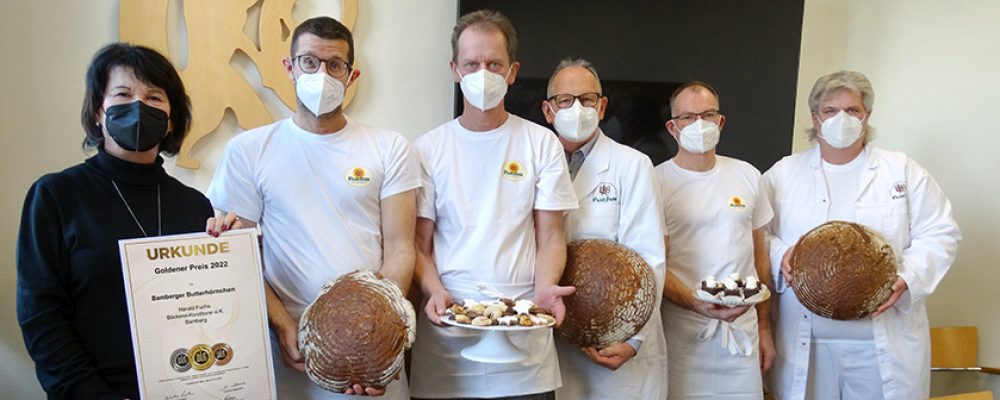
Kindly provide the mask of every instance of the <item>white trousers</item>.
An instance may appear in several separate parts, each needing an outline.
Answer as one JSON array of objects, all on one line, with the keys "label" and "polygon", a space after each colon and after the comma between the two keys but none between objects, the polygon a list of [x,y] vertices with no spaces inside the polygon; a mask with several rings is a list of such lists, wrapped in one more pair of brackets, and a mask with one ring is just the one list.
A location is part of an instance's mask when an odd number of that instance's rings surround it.
[{"label": "white trousers", "polygon": [[807,399],[816,400],[884,400],[883,393],[882,380],[878,367],[875,343],[855,342],[814,342],[811,346],[809,371],[806,388]]}]

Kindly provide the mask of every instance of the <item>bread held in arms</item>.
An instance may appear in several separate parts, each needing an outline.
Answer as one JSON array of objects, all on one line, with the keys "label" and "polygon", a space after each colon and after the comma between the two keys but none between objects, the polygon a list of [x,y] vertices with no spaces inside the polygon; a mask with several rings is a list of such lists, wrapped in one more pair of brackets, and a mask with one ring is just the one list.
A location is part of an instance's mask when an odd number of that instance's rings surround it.
[{"label": "bread held in arms", "polygon": [[569,342],[585,347],[603,348],[613,344],[623,342],[638,333],[654,312],[656,301],[656,280],[654,272],[640,256],[629,248],[613,241],[600,239],[575,240],[567,246],[567,263],[559,285],[576,287],[576,293],[563,298],[566,309],[565,319],[558,331],[559,335]]},{"label": "bread held in arms", "polygon": [[839,320],[854,320],[866,317],[888,300],[892,293],[891,288],[897,277],[896,263],[893,249],[879,233],[861,224],[842,221],[830,221],[816,227],[801,237],[793,250],[790,260],[792,280],[791,285],[800,302],[809,310],[822,317]]},{"label": "bread held in arms", "polygon": [[413,307],[396,284],[378,274],[365,270],[346,274],[324,285],[320,293],[304,312],[300,321],[298,341],[300,350],[305,360],[305,370],[310,379],[324,389],[335,392],[343,392],[354,384],[359,384],[365,387],[386,387],[402,369],[404,364],[404,350],[410,348],[415,341],[416,329],[416,315]]}]

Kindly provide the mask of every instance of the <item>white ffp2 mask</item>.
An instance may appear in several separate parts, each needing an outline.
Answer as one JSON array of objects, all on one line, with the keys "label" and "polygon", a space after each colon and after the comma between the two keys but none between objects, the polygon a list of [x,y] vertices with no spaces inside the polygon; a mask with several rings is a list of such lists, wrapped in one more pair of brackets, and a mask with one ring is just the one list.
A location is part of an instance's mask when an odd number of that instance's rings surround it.
[{"label": "white ffp2 mask", "polygon": [[714,122],[698,118],[693,122],[680,130],[679,141],[680,146],[685,150],[691,153],[698,154],[702,154],[714,148],[718,143],[720,135],[719,125]]},{"label": "white ffp2 mask", "polygon": [[573,105],[569,108],[561,109],[556,110],[555,115],[554,126],[558,134],[565,139],[571,142],[577,143],[587,138],[596,130],[599,123],[599,113],[595,108],[582,106],[579,100],[575,100]]},{"label": "white ffp2 mask", "polygon": [[497,107],[502,101],[507,92],[508,86],[505,77],[487,70],[484,68],[472,73],[462,76],[460,87],[466,100],[474,107],[482,111],[486,111]]},{"label": "white ffp2 mask", "polygon": [[297,96],[303,105],[311,111],[317,117],[331,112],[338,108],[343,102],[346,89],[344,84],[337,79],[322,71],[311,74],[302,74],[296,80],[296,92]]},{"label": "white ffp2 mask", "polygon": [[861,137],[863,130],[863,125],[861,120],[841,110],[838,114],[822,122],[820,136],[831,146],[835,148],[842,149],[848,147],[855,142]]}]

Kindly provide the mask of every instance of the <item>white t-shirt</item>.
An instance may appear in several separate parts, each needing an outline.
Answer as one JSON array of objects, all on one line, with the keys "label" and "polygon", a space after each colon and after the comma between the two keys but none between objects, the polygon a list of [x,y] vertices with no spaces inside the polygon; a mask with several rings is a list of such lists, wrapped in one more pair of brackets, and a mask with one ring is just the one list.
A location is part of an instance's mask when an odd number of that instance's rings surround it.
[{"label": "white t-shirt", "polygon": [[846,164],[837,165],[822,161],[823,172],[826,180],[831,202],[828,218],[834,220],[852,221],[856,220],[855,203],[858,197],[858,187],[865,158],[862,154]]},{"label": "white t-shirt", "polygon": [[[444,287],[457,299],[477,298],[478,283],[490,284],[510,296],[530,299],[533,290],[536,250],[533,210],[575,210],[577,202],[570,180],[564,153],[554,133],[540,126],[510,114],[504,124],[492,131],[474,132],[464,129],[457,120],[450,121],[420,137],[414,144],[423,161],[423,186],[418,197],[418,216],[435,220],[434,259]],[[529,355],[529,359],[519,363],[487,364],[466,360],[459,355],[462,349],[477,343],[481,336],[465,329],[432,327],[424,317],[418,321],[418,339],[413,349],[413,365],[410,392],[416,398],[490,398],[546,392],[556,389],[561,383],[551,330],[512,332],[507,336],[517,347]]]},{"label": "white t-shirt", "polygon": [[456,118],[421,136],[414,144],[424,162],[424,182],[418,198],[418,216],[435,221],[434,254],[438,273],[444,279],[452,277],[469,281],[508,283],[533,283],[536,251],[533,210],[568,210],[577,208],[577,201],[570,179],[563,149],[552,131],[509,113],[507,121],[494,131],[474,132],[463,128]]},{"label": "white t-shirt", "polygon": [[342,130],[333,134],[319,135],[301,129],[290,118],[236,135],[229,143],[207,193],[215,209],[236,212],[240,217],[260,223],[264,239],[264,275],[292,316],[297,319],[327,281],[357,269],[377,270],[382,264],[382,240],[381,199],[420,187],[419,165],[406,140],[399,133],[369,126],[350,120]]},{"label": "white t-shirt", "polygon": [[715,168],[703,172],[686,170],[676,165],[673,159],[667,161],[654,168],[660,188],[665,221],[670,237],[667,271],[674,273],[684,285],[693,289],[709,274],[722,280],[737,271],[741,276],[756,275],[754,260],[752,231],[762,227],[773,218],[773,212],[763,192],[759,190],[760,173],[756,168],[746,162],[723,156],[717,156]]},{"label": "white t-shirt", "polygon": [[[677,276],[684,286],[693,290],[708,274],[723,279],[735,272],[743,276],[756,275],[752,230],[762,227],[772,219],[773,212],[759,185],[760,172],[747,162],[717,155],[715,167],[703,172],[682,169],[671,158],[654,169],[661,189],[661,199],[669,235],[667,270]],[[750,357],[733,355],[722,346],[730,340],[737,344],[741,340],[721,332],[711,333],[706,339],[701,338],[710,322],[708,318],[669,303],[663,303],[662,312],[668,347],[669,373],[668,377],[670,398],[759,398],[762,391],[758,355],[758,330],[756,309],[752,308],[728,326],[741,332],[747,340],[741,345],[750,347]]]},{"label": "white t-shirt", "polygon": [[[823,172],[826,179],[830,202],[828,220],[857,221],[856,204],[862,172],[864,171],[864,162],[867,158],[867,152],[863,152],[848,163],[838,165],[822,161]],[[818,315],[813,315],[812,332],[814,341],[818,343],[873,343],[874,337],[872,319],[868,317],[856,320],[849,320],[843,321],[824,318]]]}]

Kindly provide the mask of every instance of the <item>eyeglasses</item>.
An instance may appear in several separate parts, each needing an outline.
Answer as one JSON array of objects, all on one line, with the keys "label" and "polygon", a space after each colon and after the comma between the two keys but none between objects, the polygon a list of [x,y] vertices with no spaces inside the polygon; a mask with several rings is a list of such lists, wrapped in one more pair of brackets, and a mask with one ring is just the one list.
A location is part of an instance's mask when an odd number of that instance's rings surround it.
[{"label": "eyeglasses", "polygon": [[557,108],[563,109],[572,107],[576,99],[578,99],[583,107],[595,107],[599,102],[602,96],[599,93],[591,92],[579,95],[563,94],[558,94],[550,97],[547,100],[554,102]]},{"label": "eyeglasses", "polygon": [[322,62],[326,62],[326,70],[328,74],[336,78],[341,78],[351,71],[352,67],[346,62],[336,58],[326,60],[322,60],[314,55],[305,54],[296,56],[295,60],[301,70],[307,74],[311,74],[318,71]]},{"label": "eyeglasses", "polygon": [[709,110],[699,113],[684,113],[679,115],[672,118],[671,119],[676,121],[682,124],[688,124],[693,123],[696,119],[700,118],[704,120],[715,122],[717,123],[721,119],[722,113],[718,110]]}]

